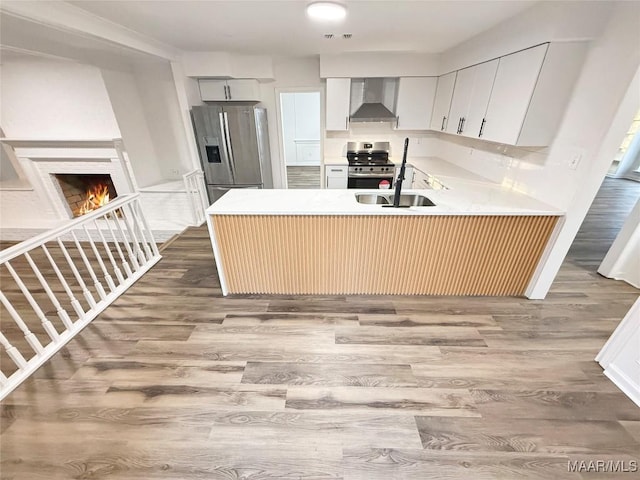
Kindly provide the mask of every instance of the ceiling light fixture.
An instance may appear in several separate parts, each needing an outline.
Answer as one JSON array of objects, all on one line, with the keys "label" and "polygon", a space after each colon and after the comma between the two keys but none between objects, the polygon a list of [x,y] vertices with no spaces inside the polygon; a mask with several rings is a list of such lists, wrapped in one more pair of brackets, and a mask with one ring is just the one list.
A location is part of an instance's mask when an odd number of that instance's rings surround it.
[{"label": "ceiling light fixture", "polygon": [[323,21],[338,21],[343,20],[346,16],[346,7],[339,3],[323,1],[315,2],[308,5],[306,10],[308,15],[311,19]]}]

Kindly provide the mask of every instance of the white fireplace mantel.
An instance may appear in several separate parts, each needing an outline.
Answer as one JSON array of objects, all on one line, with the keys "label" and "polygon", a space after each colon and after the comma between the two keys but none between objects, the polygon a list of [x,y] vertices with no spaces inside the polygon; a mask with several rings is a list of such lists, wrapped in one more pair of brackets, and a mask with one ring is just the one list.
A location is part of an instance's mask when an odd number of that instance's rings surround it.
[{"label": "white fireplace mantel", "polygon": [[[138,185],[132,170],[129,158],[121,139],[82,139],[72,140],[9,138],[0,138],[0,142],[11,146],[24,178],[20,185],[0,185],[0,211],[3,221],[0,237],[4,240],[23,240],[31,237],[35,233],[59,226],[62,222],[69,221],[72,214],[53,174],[109,174],[119,197],[130,193],[140,193],[142,206],[157,239],[163,241],[180,232],[193,223],[193,181],[188,188],[185,179],[142,189]],[[205,195],[203,180],[196,183],[202,191],[200,196]],[[203,202],[202,211],[207,206]]]},{"label": "white fireplace mantel", "polygon": [[119,195],[135,193],[138,189],[122,144],[121,139],[66,140],[3,138],[0,141],[13,147],[17,158],[25,174],[41,199],[49,204],[59,220],[67,220],[73,217],[53,176],[55,174],[109,174]]}]

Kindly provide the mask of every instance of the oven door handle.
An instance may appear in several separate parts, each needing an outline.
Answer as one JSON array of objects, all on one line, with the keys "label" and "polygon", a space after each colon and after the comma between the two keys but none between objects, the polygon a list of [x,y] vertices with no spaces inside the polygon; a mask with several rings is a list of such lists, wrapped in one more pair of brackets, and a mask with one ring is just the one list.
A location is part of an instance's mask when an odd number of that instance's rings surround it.
[{"label": "oven door handle", "polygon": [[348,177],[367,178],[394,178],[394,174],[393,173],[375,174],[371,174],[363,173],[365,174],[355,173],[350,173],[349,172]]}]

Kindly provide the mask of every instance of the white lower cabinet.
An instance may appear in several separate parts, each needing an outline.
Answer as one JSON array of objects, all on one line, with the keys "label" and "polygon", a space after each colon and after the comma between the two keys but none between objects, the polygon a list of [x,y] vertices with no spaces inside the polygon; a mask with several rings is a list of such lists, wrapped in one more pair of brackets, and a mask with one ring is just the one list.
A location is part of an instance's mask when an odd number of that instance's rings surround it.
[{"label": "white lower cabinet", "polygon": [[417,189],[426,189],[430,188],[429,183],[429,176],[421,171],[416,169],[415,168],[413,176],[412,188]]},{"label": "white lower cabinet", "polygon": [[437,190],[448,189],[440,180],[433,176],[421,171],[417,169],[414,169],[413,180],[411,188],[418,189],[426,189]]},{"label": "white lower cabinet", "polygon": [[330,189],[346,189],[348,181],[348,165],[335,165],[325,164],[325,188]]}]

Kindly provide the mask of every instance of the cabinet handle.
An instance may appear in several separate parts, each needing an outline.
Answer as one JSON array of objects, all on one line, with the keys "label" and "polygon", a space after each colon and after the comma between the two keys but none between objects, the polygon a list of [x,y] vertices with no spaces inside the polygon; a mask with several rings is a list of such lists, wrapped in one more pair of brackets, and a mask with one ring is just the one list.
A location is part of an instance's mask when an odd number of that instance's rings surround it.
[{"label": "cabinet handle", "polygon": [[232,96],[230,91],[230,87],[231,86],[227,85],[228,97],[229,100],[232,100]]},{"label": "cabinet handle", "polygon": [[459,118],[459,122],[458,124],[456,133],[459,134],[460,134],[461,130],[462,117]]},{"label": "cabinet handle", "polygon": [[445,127],[445,124],[446,116],[443,116],[442,121],[441,127],[441,131],[444,131]]},{"label": "cabinet handle", "polygon": [[227,87],[227,85],[225,85],[223,86],[224,92],[225,100],[228,100]]},{"label": "cabinet handle", "polygon": [[486,120],[487,119],[483,118],[480,129],[478,137],[482,137],[483,133],[484,125],[485,127]]},{"label": "cabinet handle", "polygon": [[462,117],[460,121],[460,125],[459,132],[457,133],[461,134],[463,131],[464,126],[465,122],[465,117]]},{"label": "cabinet handle", "polygon": [[348,130],[349,129],[348,124],[349,126],[349,116],[346,116],[345,119],[345,130]]},{"label": "cabinet handle", "polygon": [[331,172],[343,172],[343,169],[330,169]]}]

